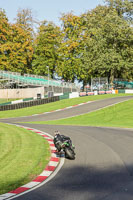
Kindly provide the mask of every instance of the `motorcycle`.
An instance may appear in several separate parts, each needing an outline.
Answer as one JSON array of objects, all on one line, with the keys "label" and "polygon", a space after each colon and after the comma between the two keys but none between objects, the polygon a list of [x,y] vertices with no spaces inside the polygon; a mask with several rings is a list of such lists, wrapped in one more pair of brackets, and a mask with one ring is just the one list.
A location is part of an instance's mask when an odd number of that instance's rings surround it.
[{"label": "motorcycle", "polygon": [[68,141],[66,141],[62,143],[61,148],[64,152],[65,153],[65,157],[71,159],[73,159],[74,160],[75,158],[75,154],[74,149],[75,149],[74,145],[73,145]]},{"label": "motorcycle", "polygon": [[74,150],[75,148],[71,141],[72,140],[66,140],[63,142],[54,140],[55,147],[57,148],[58,152],[59,152],[63,151],[65,155],[66,158],[73,159],[74,161],[75,157],[75,153]]}]

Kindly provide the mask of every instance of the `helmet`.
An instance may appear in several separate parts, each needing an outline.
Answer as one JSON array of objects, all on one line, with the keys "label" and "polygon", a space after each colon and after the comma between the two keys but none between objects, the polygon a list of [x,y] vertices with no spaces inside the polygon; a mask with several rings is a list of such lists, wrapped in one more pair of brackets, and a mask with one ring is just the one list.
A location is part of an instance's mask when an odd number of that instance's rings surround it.
[{"label": "helmet", "polygon": [[54,132],[54,135],[60,134],[60,132],[58,130]]}]

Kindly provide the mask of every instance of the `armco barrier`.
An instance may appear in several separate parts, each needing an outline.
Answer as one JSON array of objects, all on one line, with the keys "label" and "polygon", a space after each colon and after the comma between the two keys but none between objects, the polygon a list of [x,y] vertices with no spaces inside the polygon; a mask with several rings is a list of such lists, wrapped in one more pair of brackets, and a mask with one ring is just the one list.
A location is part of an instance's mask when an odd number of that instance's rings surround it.
[{"label": "armco barrier", "polygon": [[28,107],[34,106],[38,105],[45,104],[52,102],[59,101],[59,96],[53,96],[55,97],[51,97],[43,99],[35,100],[27,102],[22,102],[17,104],[3,105],[0,106],[0,111],[11,110],[23,108]]},{"label": "armco barrier", "polygon": [[87,94],[88,96],[93,95],[94,95],[94,92],[88,92]]},{"label": "armco barrier", "polygon": [[79,96],[84,96],[97,95],[108,94],[112,94],[113,93],[112,90],[107,90],[109,91],[101,91],[87,92],[81,92],[80,91]]},{"label": "armco barrier", "polygon": [[[32,98],[28,98],[16,100],[9,102],[1,103],[0,106],[12,104],[17,104],[22,102],[34,100],[36,98],[30,97]],[[57,96],[58,96],[58,95],[57,94]]]},{"label": "armco barrier", "polygon": [[99,96],[101,94],[105,94],[105,91],[98,91]]},{"label": "armco barrier", "polygon": [[69,97],[70,99],[73,98],[79,97],[79,93],[77,92],[72,92],[74,93],[69,93]]},{"label": "armco barrier", "polygon": [[60,100],[67,99],[69,99],[69,92],[67,92],[65,93],[59,97]]},{"label": "armco barrier", "polygon": [[80,92],[79,96],[87,96],[86,92]]},{"label": "armco barrier", "polygon": [[8,105],[12,103],[10,102],[4,102],[6,103],[1,103],[0,106],[3,105]]},{"label": "armco barrier", "polygon": [[112,94],[113,93],[111,89],[110,91],[105,91],[106,94]]},{"label": "armco barrier", "polygon": [[34,99],[32,96],[31,98],[26,98],[22,100],[24,101],[30,101]]},{"label": "armco barrier", "polygon": [[133,94],[133,89],[127,89],[126,88],[125,93],[129,94]]},{"label": "armco barrier", "polygon": [[125,89],[118,89],[118,93],[125,93]]}]

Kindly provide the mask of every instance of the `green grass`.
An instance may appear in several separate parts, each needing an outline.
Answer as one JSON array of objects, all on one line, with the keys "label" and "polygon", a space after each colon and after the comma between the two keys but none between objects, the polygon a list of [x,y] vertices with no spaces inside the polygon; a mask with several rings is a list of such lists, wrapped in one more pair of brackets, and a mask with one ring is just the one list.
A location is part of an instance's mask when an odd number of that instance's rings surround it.
[{"label": "green grass", "polygon": [[[40,136],[30,131],[14,126],[0,123],[0,194],[8,192],[31,181],[39,174],[40,174],[47,164],[49,160],[50,155],[49,146],[46,140]],[[130,101],[125,102],[87,114],[82,115],[75,117],[60,120],[44,122],[33,122],[35,123],[69,125],[96,126],[105,126],[120,127],[124,127],[133,128],[133,100],[128,100]],[[123,94],[117,95],[107,95],[91,96],[72,99],[62,100],[57,102],[51,103],[45,105],[37,106],[32,107],[18,110],[8,111],[0,111],[0,118],[4,117],[16,117],[26,115],[24,116],[39,113],[46,112],[85,102],[114,97],[121,96],[127,96]]]},{"label": "green grass", "polygon": [[37,175],[41,173],[47,164],[49,160],[50,154],[49,146],[46,140],[41,136],[37,135],[37,134],[22,128],[14,126],[1,123],[0,124],[0,194],[6,193],[34,179]]},{"label": "green grass", "polygon": [[129,96],[129,94],[106,94],[108,95],[104,95],[88,96],[82,97],[71,99],[67,99],[51,103],[47,104],[45,104],[37,106],[30,107],[16,110],[2,111],[0,111],[0,118],[10,118],[14,117],[29,116],[35,114],[40,114],[42,113],[51,111],[59,109],[70,106],[89,101],[91,101],[103,99],[116,97],[123,96]]},{"label": "green grass", "polygon": [[133,100],[128,100],[130,101],[123,102],[100,110],[74,117],[64,119],[40,122],[34,122],[32,123],[41,124],[62,125],[72,125],[91,126],[95,126],[114,127],[118,127],[129,128],[133,128]]}]

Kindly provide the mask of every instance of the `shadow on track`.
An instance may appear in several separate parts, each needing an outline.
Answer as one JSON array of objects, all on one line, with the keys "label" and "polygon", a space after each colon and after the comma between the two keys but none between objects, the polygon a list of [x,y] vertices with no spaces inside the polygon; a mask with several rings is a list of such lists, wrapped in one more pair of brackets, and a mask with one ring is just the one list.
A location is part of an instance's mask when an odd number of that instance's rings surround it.
[{"label": "shadow on track", "polygon": [[[92,200],[129,200],[133,199],[133,176],[131,176],[125,167],[121,167],[117,166],[113,168],[109,169],[97,169],[91,166],[89,167],[84,167],[78,166],[80,167],[72,168],[68,168],[64,170],[61,170],[61,176],[56,175],[53,180],[49,182],[45,185],[33,191],[23,196],[18,198],[18,199],[29,200],[43,200],[41,199],[48,200]],[[130,166],[130,168],[133,172],[133,166]],[[74,162],[72,161],[67,161],[70,162]]]}]

